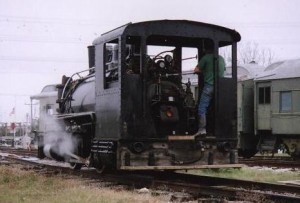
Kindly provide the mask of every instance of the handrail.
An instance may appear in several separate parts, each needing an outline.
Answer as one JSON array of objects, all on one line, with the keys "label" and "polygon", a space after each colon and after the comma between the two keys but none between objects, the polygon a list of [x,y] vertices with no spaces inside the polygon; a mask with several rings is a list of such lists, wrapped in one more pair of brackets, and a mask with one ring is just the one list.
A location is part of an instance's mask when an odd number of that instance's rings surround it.
[{"label": "handrail", "polygon": [[61,99],[62,101],[64,98],[66,88],[70,82],[71,82],[73,77],[76,75],[81,79],[92,77],[94,74],[88,75],[83,77],[79,74],[81,73],[93,70],[96,68],[94,67],[92,68],[91,68],[81,71],[75,73],[71,76],[69,78],[65,84],[62,92]]}]

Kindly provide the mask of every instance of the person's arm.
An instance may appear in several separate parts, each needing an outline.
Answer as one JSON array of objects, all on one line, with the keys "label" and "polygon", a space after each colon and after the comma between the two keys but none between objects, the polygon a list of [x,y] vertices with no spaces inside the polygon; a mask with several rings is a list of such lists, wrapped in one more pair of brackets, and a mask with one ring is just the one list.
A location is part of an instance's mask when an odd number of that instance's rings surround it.
[{"label": "person's arm", "polygon": [[200,64],[196,65],[195,69],[194,67],[194,72],[192,73],[196,74],[200,74],[202,71],[201,67],[198,65]]},{"label": "person's arm", "polygon": [[202,57],[199,62],[194,69],[194,74],[198,74],[202,73],[206,65],[207,56],[206,55]]}]

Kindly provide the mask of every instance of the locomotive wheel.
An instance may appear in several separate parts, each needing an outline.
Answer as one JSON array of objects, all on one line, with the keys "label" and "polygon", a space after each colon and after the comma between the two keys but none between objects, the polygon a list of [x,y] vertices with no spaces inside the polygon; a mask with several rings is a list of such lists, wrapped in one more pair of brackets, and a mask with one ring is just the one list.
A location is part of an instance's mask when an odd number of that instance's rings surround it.
[{"label": "locomotive wheel", "polygon": [[96,172],[100,174],[103,174],[106,168],[105,165],[100,165],[102,166],[99,166],[96,168]]},{"label": "locomotive wheel", "polygon": [[72,169],[76,170],[80,170],[82,168],[83,164],[77,163],[70,163],[70,164],[72,168]]},{"label": "locomotive wheel", "polygon": [[250,158],[254,156],[257,152],[257,150],[255,149],[244,149],[246,150],[239,149],[238,152],[239,156],[242,156],[244,158]]}]

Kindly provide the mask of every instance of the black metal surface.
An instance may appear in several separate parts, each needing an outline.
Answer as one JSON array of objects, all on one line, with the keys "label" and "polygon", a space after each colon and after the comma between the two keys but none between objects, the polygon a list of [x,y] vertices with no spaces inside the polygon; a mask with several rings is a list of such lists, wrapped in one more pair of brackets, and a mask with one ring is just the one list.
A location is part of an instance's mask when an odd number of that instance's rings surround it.
[{"label": "black metal surface", "polygon": [[[172,158],[172,150],[177,150],[184,157],[191,153],[196,153],[200,149],[191,149],[187,147],[183,150],[173,149],[167,138],[170,135],[192,135],[198,130],[197,113],[197,106],[194,101],[189,107],[186,102],[188,98],[188,88],[183,85],[181,80],[182,66],[182,49],[192,47],[198,50],[199,55],[203,55],[203,44],[208,40],[213,41],[215,45],[215,57],[219,47],[232,44],[233,54],[233,78],[222,78],[215,77],[215,95],[213,135],[214,139],[201,138],[193,140],[191,146],[195,146],[204,141],[203,150],[207,150],[206,154],[210,154],[208,159],[210,164],[224,163],[233,163],[234,158],[230,157],[228,151],[236,149],[236,65],[236,44],[240,39],[239,33],[233,30],[219,26],[198,22],[183,20],[161,20],[127,24],[104,34],[93,42],[93,46],[89,46],[89,67],[96,67],[89,72],[89,77],[70,82],[68,87],[70,93],[61,106],[70,114],[60,117],[71,127],[80,129],[80,136],[87,142],[95,141],[120,143],[112,150],[113,156],[94,148],[106,146],[95,145],[90,149],[84,149],[92,152],[92,159],[100,165],[104,162],[119,161],[114,164],[118,167],[125,163],[131,163],[130,156],[155,166],[154,159],[163,160],[160,164],[169,166]],[[175,50],[165,50],[153,57],[146,52],[149,45],[172,46]],[[166,57],[160,54],[166,52],[172,53],[174,58],[173,63],[167,61]],[[86,117],[79,114],[86,112],[93,112],[93,118]],[[125,162],[122,158],[122,151],[127,150],[134,154],[125,155]],[[226,150],[222,146],[215,150],[223,142],[228,143]],[[180,140],[177,145],[187,146],[184,140]],[[134,65],[128,60],[131,56],[136,59]],[[160,150],[156,148],[154,140],[158,141]],[[132,67],[131,74],[127,74],[131,63]],[[159,63],[166,66],[160,68]],[[91,74],[95,69],[95,77]],[[164,151],[164,153],[154,153],[159,151]],[[92,143],[85,146],[91,147]],[[148,155],[142,155],[144,151]],[[153,156],[149,155],[153,151]],[[139,158],[137,154],[141,154]]]}]

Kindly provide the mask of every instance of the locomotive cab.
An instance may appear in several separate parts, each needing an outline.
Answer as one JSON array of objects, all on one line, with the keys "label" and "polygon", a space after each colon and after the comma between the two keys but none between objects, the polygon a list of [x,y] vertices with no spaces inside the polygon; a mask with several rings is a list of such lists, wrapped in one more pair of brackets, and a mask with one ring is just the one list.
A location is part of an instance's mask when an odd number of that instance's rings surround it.
[{"label": "locomotive cab", "polygon": [[[89,159],[90,165],[102,170],[104,166],[116,169],[133,170],[166,169],[174,170],[179,169],[238,167],[236,146],[237,142],[236,121],[236,44],[240,39],[240,35],[235,31],[223,27],[197,22],[181,20],[164,20],[137,23],[125,25],[104,34],[97,38],[89,48],[90,70],[88,76],[81,78],[80,82],[66,84],[64,88],[72,90],[67,98],[62,94],[60,104],[61,118],[74,130],[74,122],[81,133],[73,133],[80,137],[78,156],[84,151],[84,157]],[[204,54],[207,42],[214,44],[214,73],[218,72],[218,56],[221,49],[228,49],[231,54],[232,73],[230,77],[222,78],[218,74],[214,74],[214,96],[209,117],[209,128],[206,136],[194,136],[198,128],[198,103],[202,88],[202,76],[193,75],[192,71],[199,60]]]},{"label": "locomotive cab", "polygon": [[[213,27],[208,28],[203,24],[199,27],[192,22],[184,21],[153,21],[149,22],[126,25],[103,35],[94,41],[95,51],[96,83],[96,104],[95,108],[97,120],[95,137],[92,148],[98,162],[102,160],[116,160],[114,167],[121,169],[182,168],[194,167],[211,164],[236,164],[236,103],[235,99],[236,93],[236,75],[229,78],[221,78],[215,75],[215,93],[209,123],[210,128],[208,136],[200,137],[193,136],[198,128],[198,97],[201,93],[201,76],[197,78],[191,74],[187,81],[183,81],[184,70],[193,70],[199,59],[204,55],[205,44],[209,41],[214,43],[214,55],[218,56],[220,48],[227,46],[231,50],[235,59],[236,37],[236,32],[217,35],[210,35],[215,31]],[[115,53],[114,57],[118,62],[112,69],[108,64],[109,47],[115,47]],[[184,55],[190,58],[195,55],[199,56],[188,64]],[[191,89],[192,82],[197,91],[193,93]],[[107,153],[107,145],[111,146]]]}]

